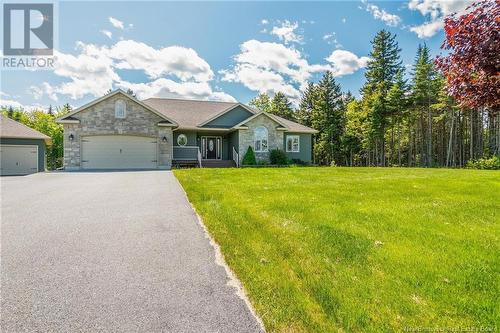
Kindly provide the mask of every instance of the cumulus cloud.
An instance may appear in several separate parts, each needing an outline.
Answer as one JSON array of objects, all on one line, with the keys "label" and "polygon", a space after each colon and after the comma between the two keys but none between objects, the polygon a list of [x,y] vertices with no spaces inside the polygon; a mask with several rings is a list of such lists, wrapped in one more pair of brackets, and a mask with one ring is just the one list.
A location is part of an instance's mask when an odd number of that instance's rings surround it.
[{"label": "cumulus cloud", "polygon": [[375,19],[383,21],[383,22],[389,26],[395,27],[398,26],[401,22],[401,18],[397,15],[389,13],[383,9],[381,9],[377,6],[369,3],[365,0],[362,0],[362,2],[365,6],[365,10],[372,14],[372,15]]},{"label": "cumulus cloud", "polygon": [[[179,46],[173,46],[156,49],[144,43],[131,40],[123,40],[111,46],[102,46],[77,42],[77,55],[55,52],[56,59],[54,73],[68,80],[61,84],[53,86],[46,82],[38,87],[31,87],[32,94],[39,99],[43,94],[56,101],[60,95],[67,95],[74,99],[79,99],[88,94],[96,97],[101,96],[110,89],[118,87],[134,89],[139,98],[154,96],[225,100],[235,100],[230,96],[212,89],[209,82],[213,80],[214,74],[207,62],[203,59],[192,49]],[[122,79],[116,71],[124,69],[129,69],[142,71],[154,81],[144,84],[134,84]]]},{"label": "cumulus cloud", "polygon": [[342,76],[351,74],[360,69],[366,67],[370,58],[365,56],[359,57],[353,53],[349,51],[343,50],[335,50],[326,59],[331,65],[334,76]]},{"label": "cumulus cloud", "polygon": [[110,30],[106,30],[102,29],[104,30],[100,30],[101,33],[111,39],[112,37],[112,32],[108,31]]},{"label": "cumulus cloud", "polygon": [[473,3],[471,1],[455,0],[442,1],[440,0],[411,0],[408,4],[408,9],[419,12],[428,20],[422,24],[410,27],[410,31],[416,33],[419,38],[428,38],[433,36],[444,27],[444,17],[453,13],[464,13],[467,7]]},{"label": "cumulus cloud", "polygon": [[274,26],[270,32],[270,34],[277,36],[278,38],[286,44],[293,43],[303,43],[303,37],[299,31],[298,33],[298,22],[291,22],[287,20],[280,22],[280,26]]},{"label": "cumulus cloud", "polygon": [[15,100],[11,99],[6,99],[0,98],[0,107],[8,108],[11,107],[14,109],[20,109],[20,108],[27,111],[38,110],[44,110],[44,108],[42,105],[38,104],[29,105],[25,105]]},{"label": "cumulus cloud", "polygon": [[261,22],[262,25],[266,25],[270,22],[266,19],[262,19]]},{"label": "cumulus cloud", "polygon": [[109,17],[108,19],[109,21],[115,28],[123,30],[124,28],[124,22],[112,17]]},{"label": "cumulus cloud", "polygon": [[223,81],[242,83],[248,89],[261,93],[267,93],[272,95],[279,91],[287,95],[296,105],[301,95],[300,91],[304,89],[314,73],[330,70],[336,76],[346,75],[350,74],[366,65],[367,57],[359,57],[348,51],[335,50],[327,59],[327,63],[319,64],[310,64],[299,51],[283,44],[250,40],[243,43],[240,47],[241,52],[234,57],[235,63],[231,69],[220,71]]}]

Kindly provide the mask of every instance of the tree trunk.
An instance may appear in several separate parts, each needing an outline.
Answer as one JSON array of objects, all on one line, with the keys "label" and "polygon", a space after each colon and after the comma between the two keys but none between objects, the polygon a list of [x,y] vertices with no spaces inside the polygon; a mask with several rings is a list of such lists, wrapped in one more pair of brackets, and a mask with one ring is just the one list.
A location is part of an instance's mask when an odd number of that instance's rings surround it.
[{"label": "tree trunk", "polygon": [[453,109],[451,115],[451,120],[450,131],[448,147],[447,152],[446,163],[446,167],[450,167],[450,159],[452,154],[451,152],[452,150],[453,136],[454,118],[455,120]]}]

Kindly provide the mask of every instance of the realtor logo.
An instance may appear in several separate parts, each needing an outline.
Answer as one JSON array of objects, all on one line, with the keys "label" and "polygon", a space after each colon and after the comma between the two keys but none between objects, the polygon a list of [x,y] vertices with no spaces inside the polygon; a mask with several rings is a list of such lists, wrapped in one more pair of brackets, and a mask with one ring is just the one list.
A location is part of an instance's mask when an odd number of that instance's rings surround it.
[{"label": "realtor logo", "polygon": [[53,4],[45,3],[21,3],[17,4],[3,4],[3,20],[4,24],[3,43],[3,56],[49,56],[53,55],[54,39],[54,11]]}]

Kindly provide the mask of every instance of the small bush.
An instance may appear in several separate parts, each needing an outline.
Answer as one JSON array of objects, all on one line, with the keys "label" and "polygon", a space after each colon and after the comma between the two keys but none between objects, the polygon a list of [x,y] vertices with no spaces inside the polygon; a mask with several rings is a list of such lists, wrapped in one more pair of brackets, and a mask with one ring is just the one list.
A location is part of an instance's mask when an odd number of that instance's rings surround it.
[{"label": "small bush", "polygon": [[498,156],[494,156],[490,158],[482,158],[475,160],[469,160],[467,163],[466,167],[469,169],[473,169],[492,170],[500,170],[500,159]]},{"label": "small bush", "polygon": [[270,151],[270,161],[272,165],[288,165],[288,159],[286,153],[282,150],[278,149],[274,149]]},{"label": "small bush", "polygon": [[304,161],[300,159],[292,159],[291,162],[292,163],[296,165],[302,166],[309,165],[309,163]]},{"label": "small bush", "polygon": [[242,161],[242,165],[255,165],[257,164],[255,154],[251,146],[249,146],[246,153],[245,154]]}]

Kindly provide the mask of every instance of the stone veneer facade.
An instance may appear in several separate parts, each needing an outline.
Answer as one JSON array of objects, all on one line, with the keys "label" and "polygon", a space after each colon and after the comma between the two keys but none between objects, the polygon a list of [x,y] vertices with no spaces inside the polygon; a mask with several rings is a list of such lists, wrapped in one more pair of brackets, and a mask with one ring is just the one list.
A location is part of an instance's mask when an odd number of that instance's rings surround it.
[{"label": "stone veneer facade", "polygon": [[[172,148],[173,136],[171,127],[158,126],[158,123],[165,120],[132,100],[118,94],[110,98],[104,100],[76,114],[71,117],[81,121],[77,124],[64,123],[64,167],[69,170],[81,168],[81,143],[82,137],[97,135],[130,135],[157,138],[158,144],[158,150],[157,167],[163,169],[170,169],[172,164]],[[115,103],[117,99],[122,99],[126,104],[126,118],[120,119],[115,117]],[[166,143],[161,140],[164,136],[168,139]],[[72,133],[74,137],[72,141],[68,139]]]},{"label": "stone veneer facade", "polygon": [[247,129],[239,129],[239,157],[241,162],[249,146],[254,147],[254,131],[256,127],[263,126],[267,128],[268,132],[268,152],[255,152],[256,159],[259,161],[265,161],[269,162],[269,152],[273,149],[279,149],[283,150],[284,132],[275,129],[281,125],[264,114],[257,117],[244,124],[249,128]]}]

